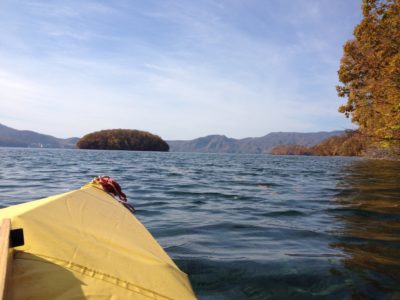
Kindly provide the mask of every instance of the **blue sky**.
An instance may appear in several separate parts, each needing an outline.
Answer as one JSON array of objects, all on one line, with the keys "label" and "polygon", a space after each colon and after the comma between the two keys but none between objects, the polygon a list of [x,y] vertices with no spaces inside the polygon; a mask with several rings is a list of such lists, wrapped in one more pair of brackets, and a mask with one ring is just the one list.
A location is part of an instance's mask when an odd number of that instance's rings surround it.
[{"label": "blue sky", "polygon": [[315,132],[351,128],[351,123],[337,112],[337,108],[344,100],[336,97],[337,72],[344,42],[351,38],[353,27],[361,20],[360,0],[214,0],[190,1],[148,0],[144,1],[124,0],[115,1],[59,0],[1,0],[0,5],[0,123],[19,129],[29,129],[61,137],[81,136],[92,131],[111,128],[129,128],[149,131],[167,139],[190,139],[210,134],[222,134],[236,138],[264,135],[273,131]]}]

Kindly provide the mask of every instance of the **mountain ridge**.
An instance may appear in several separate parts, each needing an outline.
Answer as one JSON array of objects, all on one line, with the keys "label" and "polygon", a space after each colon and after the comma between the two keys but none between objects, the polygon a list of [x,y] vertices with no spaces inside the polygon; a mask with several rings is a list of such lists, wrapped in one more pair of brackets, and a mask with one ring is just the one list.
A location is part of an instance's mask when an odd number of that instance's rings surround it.
[{"label": "mountain ridge", "polygon": [[170,152],[189,152],[212,153],[235,153],[266,154],[270,152],[273,147],[281,145],[295,144],[309,147],[315,145],[328,138],[334,136],[342,135],[345,131],[332,131],[328,132],[324,131],[305,133],[291,132],[272,132],[260,137],[251,137],[240,139],[229,138],[224,135],[210,135],[191,140],[171,140],[167,141],[170,147]]},{"label": "mountain ridge", "polygon": [[75,148],[75,145],[79,138],[75,137],[65,139],[57,138],[53,136],[39,133],[34,131],[28,130],[19,130],[12,128],[0,123],[0,146],[11,147],[39,148]]},{"label": "mountain ridge", "polygon": [[[272,132],[260,137],[249,137],[240,139],[230,138],[225,135],[214,134],[190,140],[172,140],[166,141],[170,147],[170,152],[189,152],[212,153],[234,153],[265,154],[270,153],[273,147],[281,145],[295,144],[309,147],[313,146],[330,137],[337,135],[341,135],[346,131],[321,131],[319,132],[304,133],[294,132]],[[17,130],[0,123],[0,146],[11,147],[46,148],[75,148],[79,138],[75,137],[71,138],[63,139],[29,130]]]}]

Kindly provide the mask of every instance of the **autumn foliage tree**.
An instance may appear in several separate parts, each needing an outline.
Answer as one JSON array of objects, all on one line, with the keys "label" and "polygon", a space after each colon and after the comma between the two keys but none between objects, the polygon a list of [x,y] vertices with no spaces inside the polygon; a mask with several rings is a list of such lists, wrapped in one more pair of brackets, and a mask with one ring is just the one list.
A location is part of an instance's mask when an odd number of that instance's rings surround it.
[{"label": "autumn foliage tree", "polygon": [[363,20],[354,28],[354,38],[346,42],[343,55],[338,73],[341,85],[337,87],[338,95],[347,98],[347,103],[339,107],[339,112],[344,113],[347,117],[351,116],[353,122],[358,125],[361,133],[379,142],[380,146],[389,147],[398,147],[400,143],[400,0],[363,0],[362,4]]}]

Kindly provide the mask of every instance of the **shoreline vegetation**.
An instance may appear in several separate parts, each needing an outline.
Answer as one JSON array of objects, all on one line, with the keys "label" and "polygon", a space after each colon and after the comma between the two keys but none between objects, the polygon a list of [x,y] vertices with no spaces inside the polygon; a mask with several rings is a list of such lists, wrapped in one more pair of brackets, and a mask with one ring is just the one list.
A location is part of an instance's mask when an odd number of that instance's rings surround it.
[{"label": "shoreline vegetation", "polygon": [[345,43],[338,73],[340,84],[336,88],[338,96],[346,98],[347,102],[339,107],[338,111],[343,114],[358,126],[357,130],[348,131],[344,135],[331,137],[311,147],[307,147],[293,144],[289,145],[281,145],[273,148],[270,153],[274,155],[304,155],[327,156],[360,156],[377,159],[400,160],[400,18],[400,2],[391,0],[362,0],[362,21],[354,27],[353,38]]},{"label": "shoreline vegetation", "polygon": [[75,148],[82,149],[116,150],[143,151],[156,151],[169,152],[169,145],[158,136],[145,131],[126,129],[110,129],[90,133],[79,139]]},{"label": "shoreline vegetation", "polygon": [[[343,53],[338,74],[341,85],[336,87],[338,96],[348,99],[346,103],[337,109],[358,126],[358,132],[365,140],[362,144],[363,151],[356,154],[375,158],[400,159],[400,29],[400,1],[386,0],[362,0],[362,13],[363,17],[360,23],[355,26],[353,33],[354,37],[346,42],[343,48]],[[348,137],[350,144],[356,136]],[[312,149],[312,151],[319,153],[318,149]],[[348,142],[345,138],[344,143]]]},{"label": "shoreline vegetation", "polygon": [[275,155],[298,155],[321,156],[365,156],[367,152],[367,141],[359,131],[347,131],[345,134],[331,137],[313,146],[309,147],[298,145],[283,145],[275,147],[271,150],[270,154]]},{"label": "shoreline vegetation", "polygon": [[379,142],[370,137],[365,136],[358,130],[347,130],[344,134],[328,138],[321,142],[313,146],[309,147],[294,144],[275,146],[270,153],[272,155],[294,155],[317,156],[354,156],[375,159],[400,160],[399,149],[395,149],[392,147],[388,149],[385,149],[379,146]]},{"label": "shoreline vegetation", "polygon": [[367,153],[367,141],[359,131],[355,130],[350,130],[345,133],[341,135],[331,137],[313,146],[309,147],[293,144],[276,146],[271,150],[270,154],[275,155],[296,155],[319,156],[365,156]]}]

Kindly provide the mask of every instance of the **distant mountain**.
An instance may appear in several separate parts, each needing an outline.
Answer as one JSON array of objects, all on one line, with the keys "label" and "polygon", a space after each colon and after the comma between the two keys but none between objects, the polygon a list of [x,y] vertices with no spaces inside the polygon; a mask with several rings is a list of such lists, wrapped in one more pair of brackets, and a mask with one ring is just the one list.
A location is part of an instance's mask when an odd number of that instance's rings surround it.
[{"label": "distant mountain", "polygon": [[[270,133],[262,137],[238,139],[230,138],[223,135],[210,135],[208,136],[186,141],[181,140],[167,141],[171,152],[192,152],[215,153],[245,153],[254,154],[269,153],[276,146],[294,144],[310,147],[315,145],[328,138],[333,136],[342,135],[345,131],[334,131],[330,132],[303,133],[289,132],[276,132]],[[0,146],[13,147],[52,148],[75,148],[79,138],[75,138],[62,139],[28,130],[17,130],[0,124]]]},{"label": "distant mountain", "polygon": [[245,153],[254,154],[269,153],[275,146],[292,144],[301,145],[309,147],[317,144],[330,137],[340,135],[344,133],[344,131],[334,131],[330,132],[303,133],[289,132],[276,132],[270,133],[262,137],[238,139],[229,138],[223,135],[210,135],[208,136],[186,141],[181,140],[167,141],[170,147],[170,152],[191,152],[214,153]]},{"label": "distant mountain", "polygon": [[25,130],[18,130],[8,127],[4,125],[0,124],[0,146],[11,147],[19,147],[42,148],[75,148],[76,143],[80,138],[75,138],[62,139],[58,138],[48,135],[41,134],[33,131]]}]

